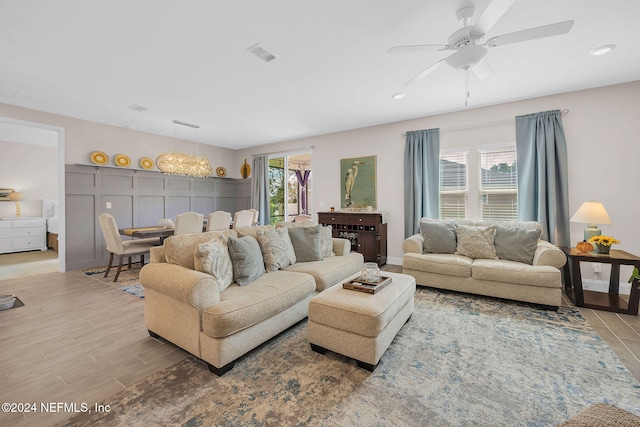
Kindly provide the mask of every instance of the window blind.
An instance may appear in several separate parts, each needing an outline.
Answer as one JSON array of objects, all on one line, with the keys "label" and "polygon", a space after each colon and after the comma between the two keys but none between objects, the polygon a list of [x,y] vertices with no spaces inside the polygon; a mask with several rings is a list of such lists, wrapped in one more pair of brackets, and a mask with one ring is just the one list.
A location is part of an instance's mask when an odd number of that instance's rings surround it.
[{"label": "window blind", "polygon": [[480,219],[485,220],[512,221],[517,220],[517,176],[516,149],[515,145],[502,145],[498,146],[492,146],[478,147],[479,167],[480,177],[479,182],[479,211]]}]

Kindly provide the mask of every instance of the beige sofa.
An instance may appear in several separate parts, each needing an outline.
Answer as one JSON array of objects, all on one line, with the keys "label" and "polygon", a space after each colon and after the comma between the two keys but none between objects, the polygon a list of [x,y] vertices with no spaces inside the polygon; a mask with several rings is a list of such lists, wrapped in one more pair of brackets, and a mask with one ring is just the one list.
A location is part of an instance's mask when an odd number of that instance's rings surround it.
[{"label": "beige sofa", "polygon": [[[515,261],[511,259],[520,249],[520,244],[510,247],[508,240],[503,248],[503,258],[497,256],[484,259],[474,258],[458,253],[460,241],[456,240],[454,253],[429,253],[425,248],[425,237],[429,240],[429,229],[427,224],[441,222],[424,217],[421,221],[421,232],[403,240],[403,273],[414,277],[418,285],[539,304],[556,308],[560,306],[562,289],[561,270],[566,261],[566,257],[560,249],[546,241],[535,239],[530,250],[530,262]],[[533,222],[501,222],[456,220],[452,222],[456,231],[459,225],[487,229],[494,229],[494,243],[498,243],[495,230],[499,227],[501,231],[540,230],[540,224]],[[500,234],[502,243],[510,234]]]},{"label": "beige sofa", "polygon": [[222,236],[256,235],[256,231],[264,226],[217,232],[210,232],[177,236],[166,239],[164,246],[151,249],[151,262],[141,270],[140,281],[145,291],[144,306],[145,324],[151,336],[164,338],[205,361],[212,372],[220,376],[232,368],[237,358],[307,317],[309,300],[317,293],[339,282],[362,269],[364,261],[362,254],[350,252],[350,242],[344,239],[332,239],[329,243],[336,256],[329,256],[317,261],[299,262],[279,270],[265,273],[246,285],[240,286],[234,282],[221,292],[217,281],[213,276],[195,269],[194,252],[198,245]]}]

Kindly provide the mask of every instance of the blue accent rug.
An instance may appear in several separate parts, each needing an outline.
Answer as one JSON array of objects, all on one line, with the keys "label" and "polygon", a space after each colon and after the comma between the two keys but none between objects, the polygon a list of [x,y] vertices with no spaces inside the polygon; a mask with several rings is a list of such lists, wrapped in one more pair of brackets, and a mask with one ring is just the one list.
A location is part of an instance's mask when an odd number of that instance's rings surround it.
[{"label": "blue accent rug", "polygon": [[613,404],[640,416],[640,384],[576,309],[562,307],[558,313],[529,305],[494,299],[421,288],[416,292],[414,314],[397,336],[373,373],[358,368],[353,360],[331,352],[322,355],[311,351],[307,338],[307,322],[303,321],[239,359],[234,368],[220,378],[211,374],[203,362],[191,357],[124,390],[102,403],[112,406],[109,413],[80,414],[68,421],[67,425],[137,425],[296,426],[553,426],[561,423],[585,408],[600,402]]},{"label": "blue accent rug", "polygon": [[144,288],[140,284],[138,279],[141,268],[135,265],[129,270],[128,268],[124,267],[119,276],[117,282],[113,282],[116,273],[117,267],[111,269],[108,277],[104,278],[103,276],[106,271],[106,266],[82,270],[84,274],[93,278],[103,283],[141,299],[144,298]]}]

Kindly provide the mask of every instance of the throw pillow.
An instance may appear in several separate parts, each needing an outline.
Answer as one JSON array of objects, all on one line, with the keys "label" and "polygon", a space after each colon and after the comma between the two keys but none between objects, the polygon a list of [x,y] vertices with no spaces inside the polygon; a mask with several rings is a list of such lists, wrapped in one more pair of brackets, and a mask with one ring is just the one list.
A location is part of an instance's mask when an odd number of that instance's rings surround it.
[{"label": "throw pillow", "polygon": [[496,227],[495,244],[496,254],[499,258],[523,263],[532,264],[538,241],[541,235],[541,230],[537,229],[528,230],[526,229],[498,226]]},{"label": "throw pillow", "polygon": [[256,239],[250,236],[236,238],[230,236],[228,241],[229,253],[232,261],[234,281],[241,286],[245,285],[253,281],[262,275],[265,271],[262,255],[259,245]]},{"label": "throw pillow", "polygon": [[495,226],[485,227],[477,227],[461,225],[456,224],[457,247],[455,253],[461,255],[476,259],[497,259],[494,243],[494,239],[496,228]]},{"label": "throw pillow", "polygon": [[287,228],[279,228],[274,230],[259,230],[257,234],[267,272],[276,271],[296,262],[296,257],[289,235]]},{"label": "throw pillow", "polygon": [[297,262],[319,261],[323,259],[321,245],[321,226],[319,225],[312,227],[294,227],[288,228],[290,237],[294,250]]},{"label": "throw pillow", "polygon": [[196,270],[209,274],[215,278],[218,283],[218,287],[220,292],[224,291],[233,281],[233,269],[227,243],[223,236],[198,245],[195,250],[194,258],[194,262]]},{"label": "throw pillow", "polygon": [[[332,228],[331,224],[326,226],[321,226],[321,247],[323,259],[324,258],[335,256],[335,254],[333,251]],[[286,227],[289,228],[303,228],[319,226],[317,225],[319,224],[311,220],[307,220],[300,222],[293,222],[289,221],[285,222],[279,222],[276,224],[276,228]]]},{"label": "throw pillow", "polygon": [[321,250],[323,258],[335,256],[335,253],[333,252],[332,225],[321,226]]},{"label": "throw pillow", "polygon": [[423,245],[423,253],[431,253],[454,254],[456,251],[456,236],[455,227],[452,221],[428,222],[424,222],[420,221],[420,230],[424,240]]}]

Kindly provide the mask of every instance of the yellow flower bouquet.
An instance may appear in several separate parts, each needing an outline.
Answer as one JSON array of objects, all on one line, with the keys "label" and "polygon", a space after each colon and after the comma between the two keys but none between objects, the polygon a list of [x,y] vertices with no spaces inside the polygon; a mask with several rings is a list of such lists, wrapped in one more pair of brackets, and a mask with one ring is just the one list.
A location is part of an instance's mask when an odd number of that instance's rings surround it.
[{"label": "yellow flower bouquet", "polygon": [[601,236],[594,236],[589,239],[589,242],[594,243],[597,245],[610,246],[613,244],[619,244],[620,242],[619,240],[613,237],[609,236],[599,235]]},{"label": "yellow flower bouquet", "polygon": [[589,242],[594,243],[597,248],[597,252],[600,254],[609,254],[611,246],[614,244],[619,244],[620,242],[619,240],[613,237],[609,236],[599,235],[601,236],[594,236],[589,239]]}]

